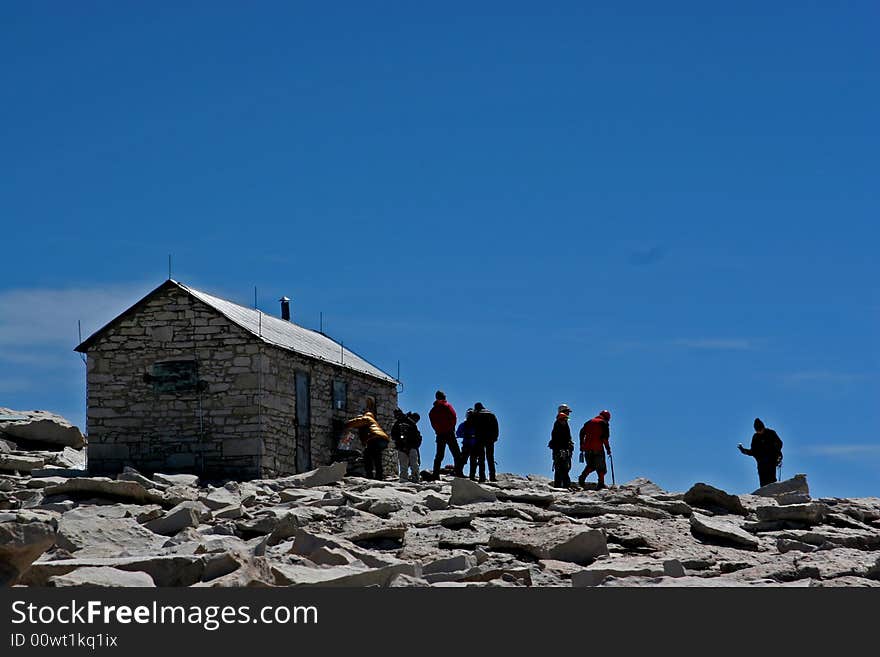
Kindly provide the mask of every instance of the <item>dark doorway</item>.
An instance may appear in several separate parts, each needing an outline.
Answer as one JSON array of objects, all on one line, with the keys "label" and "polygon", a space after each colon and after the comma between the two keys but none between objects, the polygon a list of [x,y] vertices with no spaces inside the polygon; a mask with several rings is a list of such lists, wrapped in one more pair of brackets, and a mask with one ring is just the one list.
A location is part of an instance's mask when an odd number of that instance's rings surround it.
[{"label": "dark doorway", "polygon": [[310,402],[310,378],[308,372],[297,371],[295,379],[296,383],[296,421],[297,425],[296,438],[296,472],[304,472],[312,469],[311,459]]}]

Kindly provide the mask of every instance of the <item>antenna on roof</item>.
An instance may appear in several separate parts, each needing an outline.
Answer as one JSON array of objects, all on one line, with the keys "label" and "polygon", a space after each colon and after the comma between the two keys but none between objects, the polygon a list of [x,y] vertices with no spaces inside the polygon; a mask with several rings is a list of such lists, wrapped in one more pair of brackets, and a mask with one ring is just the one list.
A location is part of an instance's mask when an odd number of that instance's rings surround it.
[{"label": "antenna on roof", "polygon": [[403,386],[401,382],[400,381],[400,360],[398,360],[397,363],[397,389],[398,393],[402,392],[403,388]]},{"label": "antenna on roof", "polygon": [[341,364],[344,364],[344,342],[340,342],[341,350]]},{"label": "antenna on roof", "polygon": [[254,286],[254,308],[256,311],[257,307],[257,286]]},{"label": "antenna on roof", "polygon": [[[82,344],[82,337],[81,322],[79,319],[77,323],[78,325],[79,344]],[[80,357],[83,363],[83,364],[87,364],[87,362],[85,354],[81,353],[80,352]]]},{"label": "antenna on roof", "polygon": [[172,254],[168,253],[168,279],[171,280],[172,278]]},{"label": "antenna on roof", "polygon": [[320,329],[319,327],[319,331],[323,336],[323,312],[319,312],[320,318],[319,322]]}]

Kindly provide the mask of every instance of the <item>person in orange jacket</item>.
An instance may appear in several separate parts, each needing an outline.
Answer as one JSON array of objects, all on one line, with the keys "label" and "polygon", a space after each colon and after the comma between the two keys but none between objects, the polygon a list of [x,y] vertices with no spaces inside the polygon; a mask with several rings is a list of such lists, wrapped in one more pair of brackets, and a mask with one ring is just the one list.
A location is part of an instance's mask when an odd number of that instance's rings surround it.
[{"label": "person in orange jacket", "polygon": [[583,488],[587,476],[595,470],[598,474],[598,489],[606,488],[604,479],[607,469],[605,458],[605,453],[611,455],[610,442],[610,426],[611,412],[603,409],[598,415],[585,423],[579,432],[581,455],[581,462],[585,462],[585,469],[578,478],[579,485]]},{"label": "person in orange jacket", "polygon": [[383,480],[382,455],[390,440],[376,419],[373,411],[368,411],[350,420],[345,425],[345,429],[357,429],[361,441],[364,446],[363,456],[366,478]]}]

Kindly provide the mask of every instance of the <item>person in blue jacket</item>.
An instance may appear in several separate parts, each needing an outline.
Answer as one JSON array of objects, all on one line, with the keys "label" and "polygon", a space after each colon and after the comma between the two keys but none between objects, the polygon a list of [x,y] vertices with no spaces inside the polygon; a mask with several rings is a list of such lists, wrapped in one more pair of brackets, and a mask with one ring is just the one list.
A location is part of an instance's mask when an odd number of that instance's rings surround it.
[{"label": "person in blue jacket", "polygon": [[470,479],[475,481],[477,462],[477,454],[475,449],[476,443],[475,433],[472,421],[473,409],[469,408],[466,414],[466,418],[458,427],[456,431],[456,437],[462,441],[461,450],[461,455],[462,471],[465,463],[470,462]]}]

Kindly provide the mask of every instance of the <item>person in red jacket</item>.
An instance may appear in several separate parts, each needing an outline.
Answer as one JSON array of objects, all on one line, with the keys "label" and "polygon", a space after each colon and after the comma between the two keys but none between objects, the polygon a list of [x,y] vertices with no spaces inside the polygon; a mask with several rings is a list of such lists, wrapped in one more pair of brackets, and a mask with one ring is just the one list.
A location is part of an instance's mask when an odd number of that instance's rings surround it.
[{"label": "person in red jacket", "polygon": [[453,406],[449,404],[443,391],[438,390],[435,394],[435,402],[429,413],[429,420],[436,434],[436,442],[437,446],[433,469],[433,480],[439,479],[443,459],[445,455],[445,449],[447,445],[454,460],[454,468],[455,476],[463,476],[463,465],[459,448],[456,437],[457,416]]},{"label": "person in red jacket", "polygon": [[583,488],[587,476],[595,470],[598,474],[598,489],[605,488],[604,478],[607,471],[605,459],[605,453],[611,455],[610,442],[610,430],[609,425],[612,414],[607,410],[602,410],[598,415],[584,424],[579,433],[580,439],[581,461],[586,463],[585,469],[578,478],[579,485]]}]

